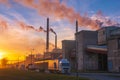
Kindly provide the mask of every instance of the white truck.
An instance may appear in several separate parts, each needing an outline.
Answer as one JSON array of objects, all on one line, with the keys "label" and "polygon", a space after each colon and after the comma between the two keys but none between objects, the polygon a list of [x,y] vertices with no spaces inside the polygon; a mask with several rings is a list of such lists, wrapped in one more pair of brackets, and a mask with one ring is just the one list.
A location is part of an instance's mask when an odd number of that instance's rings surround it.
[{"label": "white truck", "polygon": [[62,59],[60,60],[57,59],[53,60],[46,60],[38,61],[34,63],[36,69],[39,70],[44,70],[42,69],[47,70],[50,72],[63,73],[70,73],[70,64],[68,60],[66,59]]},{"label": "white truck", "polygon": [[70,62],[66,59],[61,59],[59,62],[59,71],[62,73],[70,73]]}]

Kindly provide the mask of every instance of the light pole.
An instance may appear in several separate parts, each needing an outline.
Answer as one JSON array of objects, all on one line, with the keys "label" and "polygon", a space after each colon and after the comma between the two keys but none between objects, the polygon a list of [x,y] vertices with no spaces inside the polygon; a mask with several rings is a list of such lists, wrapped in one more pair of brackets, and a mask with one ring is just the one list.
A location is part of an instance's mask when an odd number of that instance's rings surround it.
[{"label": "light pole", "polygon": [[33,61],[32,60],[32,51],[34,51],[34,49],[32,49],[31,52],[31,65]]},{"label": "light pole", "polygon": [[18,61],[17,70],[19,67],[19,61],[20,57],[18,55]]}]

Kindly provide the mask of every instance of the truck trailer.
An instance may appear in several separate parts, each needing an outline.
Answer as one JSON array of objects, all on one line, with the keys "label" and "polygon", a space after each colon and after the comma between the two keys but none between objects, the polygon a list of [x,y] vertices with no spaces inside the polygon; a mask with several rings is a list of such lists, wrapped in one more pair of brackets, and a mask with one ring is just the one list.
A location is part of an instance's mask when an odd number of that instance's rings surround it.
[{"label": "truck trailer", "polygon": [[46,70],[50,72],[61,73],[70,73],[70,64],[68,60],[67,59],[63,59],[59,60],[57,59],[53,59],[55,60],[46,60],[36,61],[34,64],[36,69],[39,70]]}]

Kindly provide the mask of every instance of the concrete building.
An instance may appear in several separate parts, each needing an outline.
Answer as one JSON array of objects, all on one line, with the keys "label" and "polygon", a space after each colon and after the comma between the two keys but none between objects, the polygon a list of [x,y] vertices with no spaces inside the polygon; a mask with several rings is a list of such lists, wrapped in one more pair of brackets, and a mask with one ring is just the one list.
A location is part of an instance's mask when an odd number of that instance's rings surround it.
[{"label": "concrete building", "polygon": [[98,68],[98,54],[92,53],[94,52],[87,51],[88,44],[89,45],[97,45],[97,31],[88,31],[84,30],[82,31],[81,31],[75,34],[76,38],[76,45],[77,49],[76,50],[78,62],[78,70],[82,70],[80,71],[87,70],[97,70]]},{"label": "concrete building", "polygon": [[79,32],[75,33],[75,39],[77,40],[63,40],[62,43],[63,57],[68,59],[71,63],[72,64],[72,68],[76,68],[76,60],[78,64],[78,70],[82,71],[91,70],[107,71],[114,72],[120,72],[120,40],[120,27],[110,26],[108,27],[104,27],[96,31],[93,31],[83,30]]},{"label": "concrete building", "polygon": [[108,43],[108,70],[111,72],[120,72],[120,29],[115,30],[111,31],[111,37],[109,39],[107,45]]},{"label": "concrete building", "polygon": [[107,43],[108,39],[112,36],[110,35],[113,30],[116,30],[120,28],[115,26],[110,26],[108,27],[104,27],[98,30],[98,45],[107,45]]},{"label": "concrete building", "polygon": [[120,31],[120,27],[112,26],[108,27],[104,27],[99,30],[98,31],[98,45],[106,45],[107,47],[107,58],[108,66],[107,64],[108,70],[108,71],[113,72],[120,72],[120,62],[119,64],[120,60],[120,57],[119,52],[120,54],[119,45]]},{"label": "concrete building", "polygon": [[[98,44],[98,36],[97,31],[93,31],[83,30],[81,31],[76,33],[75,35],[76,41],[74,40],[63,40],[62,42],[63,58],[65,58],[69,60],[71,64],[71,68],[73,69],[77,68],[76,65],[78,65],[78,70],[82,71],[91,70],[106,70],[107,64],[106,65],[107,61],[107,57],[106,59],[107,55],[106,57],[107,53],[106,46],[100,46],[96,45]],[[77,60],[77,64],[76,62]]]},{"label": "concrete building", "polygon": [[76,61],[75,57],[76,57],[75,51],[76,43],[75,45],[75,40],[63,40],[62,43],[62,48],[63,58],[65,58],[69,60],[71,65],[71,68],[74,69],[76,68]]}]

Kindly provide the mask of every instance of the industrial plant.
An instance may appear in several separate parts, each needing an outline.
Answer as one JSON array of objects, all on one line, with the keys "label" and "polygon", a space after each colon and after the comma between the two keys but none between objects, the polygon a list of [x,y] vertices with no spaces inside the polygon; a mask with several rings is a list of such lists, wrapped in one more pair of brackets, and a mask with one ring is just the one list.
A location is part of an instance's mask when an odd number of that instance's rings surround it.
[{"label": "industrial plant", "polygon": [[[84,30],[78,31],[78,23],[76,20],[76,33],[74,34],[75,38],[74,40],[62,40],[62,49],[59,49],[57,46],[57,33],[51,28],[49,28],[49,18],[47,18],[47,25],[46,30],[44,30],[46,33],[46,50],[43,55],[35,55],[31,53],[31,54],[26,57],[25,61],[21,62],[17,61],[18,62],[10,65],[15,66],[18,68],[25,66],[23,67],[25,68],[29,66],[27,65],[34,65],[34,64],[39,62],[42,63],[39,61],[45,61],[43,62],[50,60],[54,62],[54,60],[57,60],[58,62],[63,59],[69,60],[67,61],[67,65],[69,63],[68,69],[79,71],[101,71],[116,72],[120,72],[120,62],[119,64],[120,58],[120,27],[114,26],[106,26],[102,27],[99,29],[95,31],[88,30]],[[55,34],[55,45],[53,50],[51,51],[49,51],[49,33],[50,31]],[[47,66],[43,66],[47,69],[49,68],[49,62],[45,62],[48,64],[44,64]],[[52,65],[54,66],[52,67],[59,66],[59,63],[56,63]],[[41,28],[40,26],[40,30],[43,30],[42,26]],[[68,68],[65,68],[65,72],[67,69]],[[39,67],[41,65],[40,63]]]},{"label": "industrial plant", "polygon": [[78,32],[78,30],[76,27],[75,40],[63,40],[62,43],[63,58],[67,58],[70,61],[72,69],[76,69],[80,71],[103,71],[116,72],[120,72],[120,62],[119,64],[120,58],[120,51],[119,53],[120,45],[120,27],[112,26],[106,26],[108,27],[103,27],[98,30],[94,31],[87,30],[83,30]]}]

